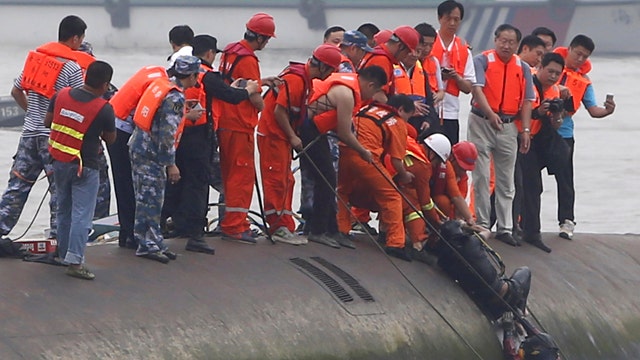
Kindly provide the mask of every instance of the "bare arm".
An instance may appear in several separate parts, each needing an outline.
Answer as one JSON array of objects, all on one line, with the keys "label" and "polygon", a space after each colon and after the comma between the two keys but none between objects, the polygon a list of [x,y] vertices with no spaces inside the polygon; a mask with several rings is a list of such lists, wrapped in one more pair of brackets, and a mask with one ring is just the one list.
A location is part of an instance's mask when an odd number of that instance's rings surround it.
[{"label": "bare arm", "polygon": [[607,100],[604,105],[604,107],[596,106],[594,106],[587,108],[587,110],[592,118],[603,118],[613,113],[615,109],[615,103],[613,99],[609,100]]},{"label": "bare arm", "polygon": [[411,182],[415,176],[410,172],[406,171],[402,159],[395,158],[391,157],[391,162],[393,166],[397,173],[397,181],[401,184],[406,184]]},{"label": "bare arm", "polygon": [[51,112],[47,112],[45,116],[44,122],[44,126],[47,128],[51,128],[51,126],[53,118],[53,113]]},{"label": "bare arm", "polygon": [[459,216],[463,219],[470,225],[474,225],[475,222],[468,206],[465,200],[460,196],[453,196],[451,200]]},{"label": "bare arm", "polygon": [[11,92],[12,97],[13,97],[16,102],[22,109],[26,111],[27,109],[27,99],[26,95],[23,90],[17,88],[17,87],[13,86]]},{"label": "bare arm", "polygon": [[453,77],[458,87],[463,93],[468,94],[472,91],[472,82],[469,80],[464,79],[460,74],[456,73]]},{"label": "bare arm", "polygon": [[335,104],[337,113],[337,134],[341,141],[356,151],[362,158],[368,162],[371,162],[372,158],[371,152],[363,147],[351,131],[352,125],[352,116],[354,104],[353,92],[348,87],[340,85],[342,86],[335,86],[328,92],[327,96],[331,103]]},{"label": "bare arm", "polygon": [[110,145],[114,143],[116,139],[116,131],[103,131],[100,136],[104,142],[108,145]]},{"label": "bare arm", "polygon": [[[531,118],[532,108],[532,102],[528,100],[524,100],[521,110],[520,114],[523,128],[530,129]],[[520,153],[526,153],[529,151],[530,143],[530,131],[524,131],[521,135],[521,140]]]}]

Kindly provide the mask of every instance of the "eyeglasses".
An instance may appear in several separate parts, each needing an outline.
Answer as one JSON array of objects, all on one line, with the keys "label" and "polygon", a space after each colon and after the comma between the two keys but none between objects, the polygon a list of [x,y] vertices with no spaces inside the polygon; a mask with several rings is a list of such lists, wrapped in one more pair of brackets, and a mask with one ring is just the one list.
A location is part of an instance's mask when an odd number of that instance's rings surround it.
[{"label": "eyeglasses", "polygon": [[496,41],[497,42],[501,45],[506,45],[513,46],[517,44],[517,40],[501,38],[497,38]]}]

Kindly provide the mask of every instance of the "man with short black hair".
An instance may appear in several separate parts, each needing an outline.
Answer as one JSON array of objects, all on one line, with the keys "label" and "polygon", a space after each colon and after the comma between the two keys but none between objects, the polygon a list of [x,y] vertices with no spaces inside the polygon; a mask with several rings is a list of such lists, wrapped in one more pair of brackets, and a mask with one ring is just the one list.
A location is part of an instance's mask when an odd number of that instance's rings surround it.
[{"label": "man with short black hair", "polygon": [[[87,26],[83,20],[76,16],[71,15],[64,18],[60,23],[58,33],[58,41],[45,44],[30,52],[22,71],[14,83],[11,94],[19,106],[26,110],[23,129],[10,173],[7,187],[0,202],[0,235],[5,236],[12,230],[19,218],[31,189],[44,169],[49,182],[50,200],[50,238],[56,238],[56,195],[51,156],[48,151],[48,140],[50,131],[44,125],[44,119],[52,96],[59,90],[66,87],[78,88],[83,85],[82,69],[78,62],[79,57],[90,56],[77,50],[83,42]],[[40,65],[49,62],[59,70],[52,72],[50,68]]]},{"label": "man with short black hair", "polygon": [[531,34],[538,37],[544,41],[545,47],[545,52],[551,52],[556,43],[557,39],[555,33],[550,29],[546,27],[538,27],[533,30]]},{"label": "man with short black hair", "polygon": [[343,39],[345,31],[346,31],[343,27],[339,26],[332,26],[327,29],[324,34],[323,39],[323,43],[335,46],[339,46]]},{"label": "man with short black hair", "polygon": [[540,38],[536,36],[532,35],[526,35],[521,41],[517,53],[518,56],[532,68],[537,68],[545,52],[545,45],[544,41]]},{"label": "man with short black hair", "polygon": [[92,225],[91,221],[94,213],[99,184],[99,169],[98,154],[101,148],[100,137],[109,144],[114,142],[116,137],[113,108],[101,97],[109,88],[113,70],[109,64],[98,60],[88,67],[84,84],[81,88],[75,89],[68,87],[62,89],[52,98],[43,124],[50,129],[49,151],[53,159],[54,178],[56,186],[57,196],[58,254],[63,261],[69,264],[66,274],[74,277],[91,280],[96,276],[85,267],[84,251]]},{"label": "man with short black hair", "polygon": [[364,34],[367,38],[367,42],[368,46],[373,47],[374,47],[378,44],[375,43],[374,37],[380,30],[375,24],[369,23],[364,23],[357,28],[357,31],[359,31]]},{"label": "man with short black hair", "polygon": [[191,56],[193,48],[192,47],[192,42],[194,38],[194,33],[192,29],[187,25],[177,25],[172,28],[169,33],[169,41],[172,48],[173,53],[169,56],[168,61],[168,69],[172,66],[176,58],[184,55]]}]

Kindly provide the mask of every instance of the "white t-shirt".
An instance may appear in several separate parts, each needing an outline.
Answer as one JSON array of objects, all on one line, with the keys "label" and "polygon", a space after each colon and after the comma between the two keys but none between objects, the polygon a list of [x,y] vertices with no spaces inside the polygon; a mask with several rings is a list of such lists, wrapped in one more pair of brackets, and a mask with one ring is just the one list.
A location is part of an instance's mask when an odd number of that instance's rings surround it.
[{"label": "white t-shirt", "polygon": [[[459,102],[459,96],[454,96],[446,92],[442,103],[443,109],[443,119],[458,119],[460,107]],[[463,79],[471,81],[472,85],[476,81],[475,74],[475,70],[473,62],[473,57],[469,49],[465,48],[468,54],[463,75]],[[440,65],[445,68],[451,68],[448,57],[444,56]],[[447,48],[447,51],[451,51],[456,42],[454,38]],[[444,49],[444,44],[441,37],[437,37],[438,41],[440,41]],[[448,81],[454,81],[452,80],[445,80],[444,83],[446,89]]]},{"label": "white t-shirt", "polygon": [[171,68],[173,65],[177,57],[182,56],[192,56],[193,47],[189,46],[184,46],[170,56],[168,60],[168,64],[167,68]]}]

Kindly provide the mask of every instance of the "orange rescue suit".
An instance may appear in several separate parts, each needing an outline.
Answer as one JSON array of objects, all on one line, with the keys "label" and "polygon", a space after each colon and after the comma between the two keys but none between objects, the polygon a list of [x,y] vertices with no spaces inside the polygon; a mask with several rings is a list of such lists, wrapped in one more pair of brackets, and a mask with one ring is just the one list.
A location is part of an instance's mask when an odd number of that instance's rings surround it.
[{"label": "orange rescue suit", "polygon": [[361,62],[360,69],[375,65],[380,66],[385,72],[387,79],[387,84],[381,89],[389,96],[396,93],[396,89],[394,81],[394,66],[399,64],[397,60],[389,51],[386,44],[380,44],[374,48],[374,52],[367,53]]},{"label": "orange rescue suit", "polygon": [[392,177],[385,168],[381,159],[383,153],[387,153],[393,158],[402,159],[405,153],[407,132],[405,124],[392,107],[375,102],[361,109],[354,118],[354,126],[358,141],[373,154],[373,164],[366,163],[356,151],[345,145],[341,145],[338,176],[338,197],[343,200],[338,202],[337,222],[340,232],[347,233],[351,230],[351,220],[349,211],[345,204],[351,203],[356,206],[380,211],[380,219],[387,231],[387,247],[404,248],[405,240],[405,234],[402,215],[402,198],[390,183]]},{"label": "orange rescue suit", "polygon": [[292,150],[289,140],[275,118],[274,112],[276,107],[280,106],[287,111],[290,123],[295,131],[301,123],[303,114],[306,114],[306,102],[310,89],[310,82],[307,64],[292,62],[278,77],[283,80],[281,86],[269,90],[265,98],[265,107],[261,113],[257,131],[258,135],[257,142],[260,155],[260,165],[264,195],[264,209],[267,221],[271,229],[276,230],[281,227],[286,227],[291,233],[295,231],[292,208],[293,191],[295,182],[291,169],[292,157]]},{"label": "orange rescue suit", "polygon": [[[247,220],[247,213],[250,209],[253,192],[254,181],[256,178],[254,157],[255,147],[254,134],[258,119],[258,111],[248,99],[235,105],[220,101],[214,103],[215,112],[219,114],[218,125],[218,133],[221,171],[225,195],[226,213],[221,225],[222,231],[227,234],[236,235],[249,230],[249,224]],[[260,87],[260,71],[257,57],[247,41],[242,39],[240,42],[232,43],[225,48],[221,58],[219,70],[229,84],[237,79],[257,80]]]}]

